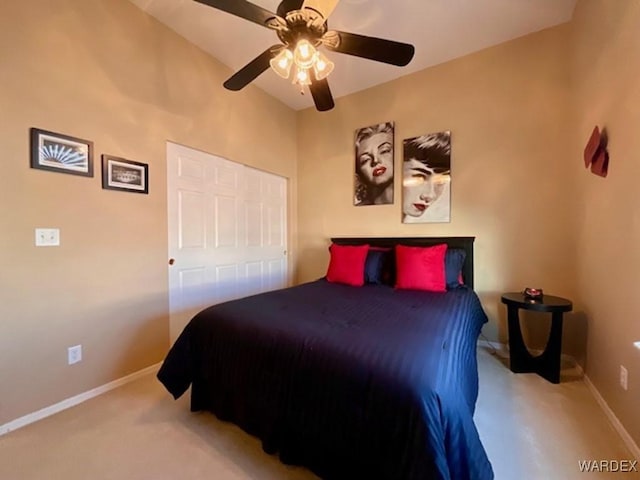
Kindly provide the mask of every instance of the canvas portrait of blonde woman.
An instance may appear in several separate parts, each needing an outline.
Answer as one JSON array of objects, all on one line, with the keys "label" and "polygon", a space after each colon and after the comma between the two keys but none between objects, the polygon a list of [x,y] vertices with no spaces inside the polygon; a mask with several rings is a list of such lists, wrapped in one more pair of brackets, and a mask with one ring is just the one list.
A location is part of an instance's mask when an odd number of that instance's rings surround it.
[{"label": "canvas portrait of blonde woman", "polygon": [[386,122],[356,130],[355,149],[355,171],[354,206],[369,205],[392,204],[394,200],[394,122]]}]

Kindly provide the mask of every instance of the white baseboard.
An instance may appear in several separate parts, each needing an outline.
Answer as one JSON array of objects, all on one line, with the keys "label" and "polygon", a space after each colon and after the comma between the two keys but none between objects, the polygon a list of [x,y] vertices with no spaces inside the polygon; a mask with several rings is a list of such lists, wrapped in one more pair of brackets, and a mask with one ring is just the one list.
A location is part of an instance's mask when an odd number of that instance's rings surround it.
[{"label": "white baseboard", "polygon": [[497,342],[493,342],[486,340],[478,340],[477,345],[480,346],[492,349],[498,354],[503,357],[508,358],[508,346],[505,344]]},{"label": "white baseboard", "polygon": [[640,461],[640,449],[633,439],[626,430],[620,421],[611,409],[605,400],[586,374],[584,376],[584,381],[589,389],[615,429],[621,437],[635,459]]},{"label": "white baseboard", "polygon": [[12,431],[23,427],[72,407],[119,387],[131,382],[148,374],[158,371],[162,363],[158,363],[151,366],[91,390],[69,398],[50,406],[26,415],[0,426],[0,436],[4,435]]},{"label": "white baseboard", "polygon": [[[636,460],[640,460],[640,449],[619,420],[595,386],[590,380],[579,363],[572,356],[563,354],[562,355],[561,361],[566,364],[572,365],[582,377],[588,388],[621,438]],[[483,340],[478,340],[477,345],[494,349],[496,353],[504,357],[508,357],[508,345],[496,342],[492,342]],[[534,355],[542,353],[542,351],[535,350],[531,351]]]},{"label": "white baseboard", "polygon": [[[509,358],[509,348],[508,344],[498,342],[494,342],[486,340],[478,340],[477,345],[489,348],[494,350],[496,354],[503,358]],[[561,354],[561,361],[562,365],[569,365],[573,368],[577,369],[581,376],[583,373],[582,367],[578,364],[574,357],[566,354]],[[539,355],[543,353],[543,350],[535,349],[528,349],[532,355]]]}]

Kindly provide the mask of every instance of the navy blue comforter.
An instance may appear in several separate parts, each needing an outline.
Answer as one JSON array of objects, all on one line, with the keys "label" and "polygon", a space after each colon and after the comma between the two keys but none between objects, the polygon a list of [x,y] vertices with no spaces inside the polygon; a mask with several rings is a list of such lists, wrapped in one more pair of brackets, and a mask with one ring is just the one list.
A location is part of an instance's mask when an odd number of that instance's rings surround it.
[{"label": "navy blue comforter", "polygon": [[493,479],[492,470],[472,419],[478,392],[476,344],[481,327],[488,320],[474,291],[463,288],[443,293],[396,290],[384,285],[349,286],[329,283],[325,279],[221,304],[203,310],[191,320],[170,350],[157,377],[177,399],[192,385],[191,410],[209,410],[224,420],[231,421],[262,440],[264,451],[279,454],[282,462],[304,465],[325,479]]}]

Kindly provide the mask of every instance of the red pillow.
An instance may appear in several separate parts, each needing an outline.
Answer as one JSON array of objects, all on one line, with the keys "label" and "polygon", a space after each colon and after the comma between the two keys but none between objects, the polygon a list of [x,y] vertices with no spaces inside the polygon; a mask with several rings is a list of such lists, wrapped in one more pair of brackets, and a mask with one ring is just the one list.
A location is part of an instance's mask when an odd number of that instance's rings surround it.
[{"label": "red pillow", "polygon": [[446,292],[445,256],[447,248],[447,244],[441,244],[431,247],[414,247],[399,245],[396,248],[396,283],[395,287],[399,289],[407,289],[422,290],[438,292]]},{"label": "red pillow", "polygon": [[332,244],[330,248],[330,254],[331,256],[327,274],[327,281],[335,283],[341,283],[354,286],[360,286],[364,285],[364,271],[366,258],[369,248],[369,244],[355,246],[351,246]]}]

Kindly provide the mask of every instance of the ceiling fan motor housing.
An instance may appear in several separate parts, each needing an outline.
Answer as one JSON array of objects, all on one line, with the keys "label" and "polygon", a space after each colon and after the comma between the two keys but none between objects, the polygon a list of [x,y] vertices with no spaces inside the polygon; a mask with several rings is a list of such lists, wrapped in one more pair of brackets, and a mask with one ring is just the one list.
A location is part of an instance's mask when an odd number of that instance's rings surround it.
[{"label": "ceiling fan motor housing", "polygon": [[321,44],[321,40],[328,28],[327,23],[321,15],[314,10],[307,9],[295,10],[291,11],[286,14],[286,27],[277,30],[278,38],[286,45],[295,45],[300,39],[306,39],[316,47]]}]

